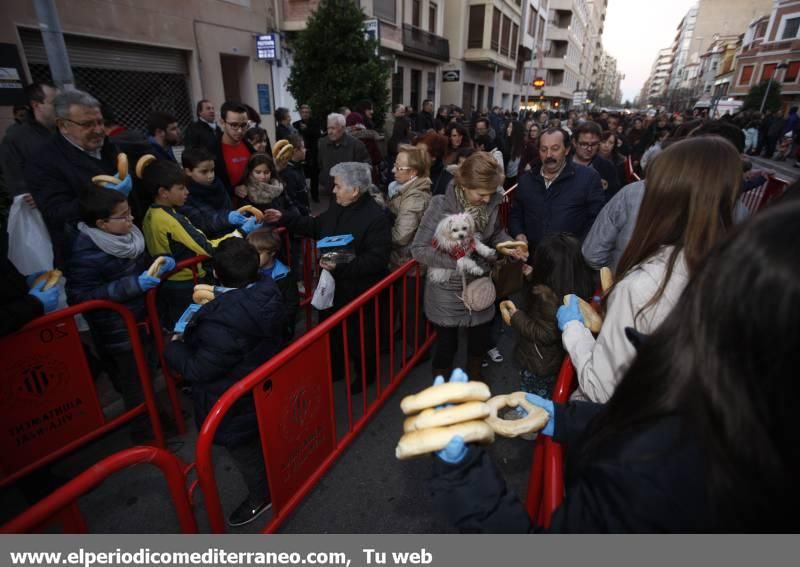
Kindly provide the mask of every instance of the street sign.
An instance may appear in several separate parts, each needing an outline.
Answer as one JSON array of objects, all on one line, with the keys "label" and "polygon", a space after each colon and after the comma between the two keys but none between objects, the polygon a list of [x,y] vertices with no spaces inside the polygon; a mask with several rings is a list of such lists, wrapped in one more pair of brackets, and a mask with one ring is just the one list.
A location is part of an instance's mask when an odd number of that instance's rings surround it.
[{"label": "street sign", "polygon": [[587,91],[575,91],[573,94],[573,106],[583,105],[587,99]]},{"label": "street sign", "polygon": [[442,73],[442,82],[460,82],[460,70],[444,70]]},{"label": "street sign", "polygon": [[379,23],[377,19],[370,19],[364,21],[363,26],[364,34],[366,40],[376,40],[375,52],[376,56],[380,56],[379,55],[380,38]]},{"label": "street sign", "polygon": [[277,33],[269,33],[256,36],[256,43],[257,59],[262,60],[276,60],[280,58],[279,37]]},{"label": "street sign", "polygon": [[543,88],[545,85],[545,81],[542,77],[539,77],[535,78],[532,84],[535,88]]}]

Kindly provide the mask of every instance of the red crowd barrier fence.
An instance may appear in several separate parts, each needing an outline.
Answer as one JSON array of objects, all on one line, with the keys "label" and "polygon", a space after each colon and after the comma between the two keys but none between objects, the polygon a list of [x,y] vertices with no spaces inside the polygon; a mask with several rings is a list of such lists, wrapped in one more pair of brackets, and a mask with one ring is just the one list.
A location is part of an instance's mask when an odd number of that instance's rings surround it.
[{"label": "red crowd barrier fence", "polygon": [[499,213],[499,220],[504,228],[508,228],[508,221],[511,207],[519,185],[517,183],[504,192],[503,196],[503,200],[500,206]]},{"label": "red crowd barrier fence", "polygon": [[[435,335],[422,313],[422,291],[424,287],[422,267],[410,260],[352,302],[327,317],[314,328],[229,389],[212,408],[201,429],[196,445],[196,468],[212,532],[225,532],[225,522],[212,461],[213,438],[227,411],[241,398],[252,393],[258,418],[260,438],[272,500],[272,520],[262,529],[266,533],[275,532],[323,475],[350,444],[433,343]],[[351,391],[351,360],[358,370],[362,401],[359,408]],[[334,375],[342,376],[344,384],[334,385]],[[374,384],[368,383],[367,374],[374,378]],[[396,338],[401,342],[398,353]]]},{"label": "red crowd barrier fence", "polygon": [[[156,407],[150,371],[145,358],[137,323],[132,313],[123,305],[107,300],[92,300],[54,312],[36,319],[19,331],[0,340],[3,363],[0,375],[0,452],[3,456],[0,462],[0,487],[8,485],[35,470],[67,454],[144,413],[148,414],[157,446],[164,448],[164,438]],[[106,420],[75,320],[76,315],[97,310],[111,310],[122,318],[127,329],[144,397],[145,402],[113,419]]]},{"label": "red crowd barrier fence", "polygon": [[764,184],[745,193],[741,198],[742,203],[750,210],[752,215],[766,207],[771,202],[782,195],[788,185],[788,181],[771,176],[767,180]]},{"label": "red crowd barrier fence", "polygon": [[[526,503],[526,509],[533,522],[546,528],[550,526],[551,515],[560,505],[563,500],[564,494],[563,459],[563,449],[561,445],[553,441],[551,437],[540,434],[537,438],[534,449]],[[568,403],[575,377],[575,371],[569,356],[565,356],[553,389],[552,402],[559,404],[564,404]]]},{"label": "red crowd barrier fence", "polygon": [[87,526],[77,504],[77,499],[98,486],[111,475],[130,466],[147,463],[158,467],[164,475],[182,533],[198,533],[198,529],[186,488],[184,465],[178,458],[165,450],[153,447],[140,446],[124,450],[107,457],[68,482],[12,520],[0,527],[0,533],[28,533],[42,530],[55,523],[62,525],[64,533],[88,533]]}]

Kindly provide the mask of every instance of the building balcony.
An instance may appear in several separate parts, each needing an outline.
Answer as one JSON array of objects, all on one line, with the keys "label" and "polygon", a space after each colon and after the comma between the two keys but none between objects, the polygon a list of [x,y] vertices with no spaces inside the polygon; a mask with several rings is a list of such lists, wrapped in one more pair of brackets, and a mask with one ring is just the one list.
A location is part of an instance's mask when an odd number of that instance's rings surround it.
[{"label": "building balcony", "polygon": [[547,39],[553,41],[569,41],[569,31],[568,27],[561,28],[552,25],[547,27]]},{"label": "building balcony", "polygon": [[449,49],[449,41],[445,38],[440,36],[404,23],[403,28],[403,51],[412,54],[442,62],[449,62],[450,58]]},{"label": "building balcony", "polygon": [[491,65],[489,66],[497,65],[502,68],[513,70],[517,67],[517,62],[507,56],[501,55],[496,51],[488,49],[484,49],[470,48],[465,51],[463,55],[464,61],[472,63],[481,63]]},{"label": "building balcony", "polygon": [[544,57],[543,61],[545,69],[552,70],[564,70],[566,66],[565,61],[563,57]]}]

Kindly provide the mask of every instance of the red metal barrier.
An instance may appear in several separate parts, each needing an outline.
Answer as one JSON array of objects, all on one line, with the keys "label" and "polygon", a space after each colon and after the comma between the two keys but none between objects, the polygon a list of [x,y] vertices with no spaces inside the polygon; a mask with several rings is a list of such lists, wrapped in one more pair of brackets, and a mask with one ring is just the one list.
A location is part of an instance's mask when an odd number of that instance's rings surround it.
[{"label": "red metal barrier", "polygon": [[[150,372],[145,358],[136,320],[128,308],[118,303],[102,300],[93,300],[54,312],[34,320],[16,333],[0,340],[3,363],[0,372],[0,444],[0,486],[5,486],[84,445],[146,412],[149,416],[157,445],[164,448],[164,438],[156,407]],[[110,310],[118,314],[123,320],[127,329],[144,395],[144,403],[107,422],[104,416],[74,318],[76,315],[97,310]]]},{"label": "red metal barrier", "polygon": [[[532,520],[542,527],[549,528],[552,513],[560,506],[564,496],[563,473],[563,450],[560,444],[554,442],[550,436],[539,435],[536,440],[529,479],[526,506],[527,511]],[[569,400],[575,378],[575,370],[568,355],[565,357],[554,386],[552,398],[553,402],[559,404],[566,404]]]},{"label": "red metal barrier", "polygon": [[628,156],[626,159],[624,164],[627,183],[632,183],[641,180],[640,176],[636,173],[633,166],[632,157]]},{"label": "red metal barrier", "polygon": [[[252,391],[254,397],[273,507],[273,519],[262,529],[266,533],[275,532],[318,481],[359,433],[435,340],[430,323],[425,324],[425,336],[420,338],[422,274],[420,266],[411,260],[385,278],[355,300],[332,315],[228,390],[212,408],[201,429],[196,445],[196,466],[211,530],[217,533],[225,532],[225,521],[217,487],[212,459],[212,441],[222,419],[236,401]],[[363,389],[361,409],[352,402],[353,395],[347,385],[351,379],[348,325],[366,322],[368,316],[374,317],[375,391],[366,384],[367,364],[365,325],[359,325],[360,352],[354,361],[359,368]],[[342,332],[344,367],[344,400],[335,395],[331,357],[333,347],[331,334]],[[336,428],[336,401],[345,401],[347,417],[346,433],[339,439]],[[396,361],[394,338],[397,313],[402,313],[400,324],[401,356]],[[388,338],[388,360],[382,361],[382,338]],[[403,285],[402,300],[395,306],[397,285]],[[406,314],[412,315],[415,330],[410,332]],[[388,314],[380,306],[388,295]],[[413,338],[411,353],[407,353],[405,344]],[[388,362],[388,380],[386,374],[383,362]],[[354,414],[360,410],[361,415],[354,419]]]},{"label": "red metal barrier", "polygon": [[782,195],[789,182],[771,175],[763,185],[747,192],[741,198],[742,204],[749,209],[752,215],[764,208],[772,201]]},{"label": "red metal barrier", "polygon": [[76,501],[81,496],[100,485],[109,476],[129,466],[146,463],[151,464],[159,468],[164,475],[176,512],[181,531],[185,533],[198,533],[198,529],[186,489],[183,463],[177,457],[162,449],[141,446],[128,449],[107,457],[65,484],[18,516],[0,527],[0,533],[27,533],[40,530],[54,523],[62,524],[64,533],[87,533],[87,527]]}]

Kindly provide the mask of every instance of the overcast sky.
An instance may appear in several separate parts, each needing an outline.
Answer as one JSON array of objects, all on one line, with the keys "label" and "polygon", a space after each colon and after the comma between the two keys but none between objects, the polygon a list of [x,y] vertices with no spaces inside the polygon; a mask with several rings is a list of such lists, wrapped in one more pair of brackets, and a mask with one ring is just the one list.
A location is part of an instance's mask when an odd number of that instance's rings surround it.
[{"label": "overcast sky", "polygon": [[678,24],[689,9],[697,0],[609,0],[607,8],[606,23],[602,39],[605,50],[617,60],[617,70],[625,75],[622,85],[623,100],[633,100],[639,93],[650,72],[653,63],[659,50],[671,46]]}]

